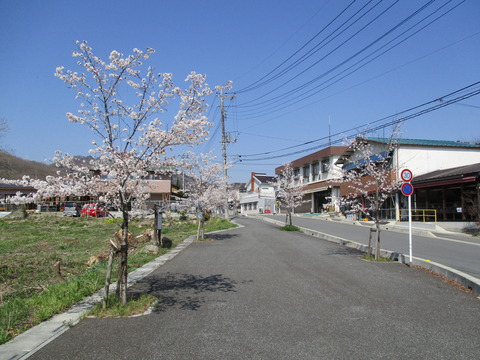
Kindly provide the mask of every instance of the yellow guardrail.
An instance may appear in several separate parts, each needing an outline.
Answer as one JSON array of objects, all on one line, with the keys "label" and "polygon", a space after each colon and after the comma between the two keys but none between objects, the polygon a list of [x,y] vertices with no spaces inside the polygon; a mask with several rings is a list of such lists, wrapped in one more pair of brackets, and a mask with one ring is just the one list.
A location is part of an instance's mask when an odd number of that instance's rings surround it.
[{"label": "yellow guardrail", "polygon": [[[435,209],[412,209],[412,220],[419,219],[417,218],[422,218],[424,223],[428,219],[432,219],[436,224],[437,220],[437,210]],[[400,209],[400,216],[401,220],[404,217],[408,217],[408,209]]]}]

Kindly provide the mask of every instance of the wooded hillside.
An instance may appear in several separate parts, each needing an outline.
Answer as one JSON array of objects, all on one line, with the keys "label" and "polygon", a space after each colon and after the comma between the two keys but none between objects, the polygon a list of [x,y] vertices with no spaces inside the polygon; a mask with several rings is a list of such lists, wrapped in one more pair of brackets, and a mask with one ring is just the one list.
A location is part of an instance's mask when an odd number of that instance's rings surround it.
[{"label": "wooded hillside", "polygon": [[11,180],[20,179],[25,175],[28,175],[33,178],[45,179],[46,175],[56,175],[56,167],[52,165],[48,165],[40,162],[25,160],[15,156],[5,151],[0,150],[0,178],[13,179]]}]

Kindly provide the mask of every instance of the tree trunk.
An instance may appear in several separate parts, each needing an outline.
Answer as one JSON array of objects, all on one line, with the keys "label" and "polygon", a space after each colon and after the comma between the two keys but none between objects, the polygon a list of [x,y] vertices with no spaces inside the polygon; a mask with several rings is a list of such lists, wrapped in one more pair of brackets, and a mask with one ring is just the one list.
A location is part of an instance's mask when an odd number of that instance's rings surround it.
[{"label": "tree trunk", "polygon": [[375,258],[377,261],[380,257],[380,234],[379,221],[377,220],[375,221],[376,227],[376,243]]},{"label": "tree trunk", "polygon": [[156,247],[157,245],[157,248],[160,248],[161,244],[161,235],[159,236],[157,228],[158,218],[158,211],[155,210],[155,214],[153,230],[153,242]]},{"label": "tree trunk", "polygon": [[120,246],[119,265],[119,271],[118,275],[120,288],[117,290],[122,303],[124,306],[127,302],[127,292],[128,270],[128,224],[129,226],[128,210],[123,212],[122,235],[122,241]]}]

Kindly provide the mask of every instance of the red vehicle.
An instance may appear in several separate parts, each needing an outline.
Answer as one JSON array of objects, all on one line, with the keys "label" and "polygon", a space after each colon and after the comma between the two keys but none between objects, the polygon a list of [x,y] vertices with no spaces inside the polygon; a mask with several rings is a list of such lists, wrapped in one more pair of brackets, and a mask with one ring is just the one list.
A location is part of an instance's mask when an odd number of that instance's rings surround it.
[{"label": "red vehicle", "polygon": [[90,204],[85,204],[82,209],[81,212],[81,216],[103,217],[107,215],[107,212],[104,204],[97,203],[94,203]]}]

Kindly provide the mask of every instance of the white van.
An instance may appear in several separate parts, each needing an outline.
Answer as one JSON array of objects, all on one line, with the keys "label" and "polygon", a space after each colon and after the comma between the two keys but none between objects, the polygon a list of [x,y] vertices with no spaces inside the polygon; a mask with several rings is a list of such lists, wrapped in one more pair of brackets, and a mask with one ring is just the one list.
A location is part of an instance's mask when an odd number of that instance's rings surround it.
[{"label": "white van", "polygon": [[70,201],[68,201],[61,205],[63,205],[63,215],[65,216],[69,216],[78,217],[80,214],[80,206],[76,202]]}]

